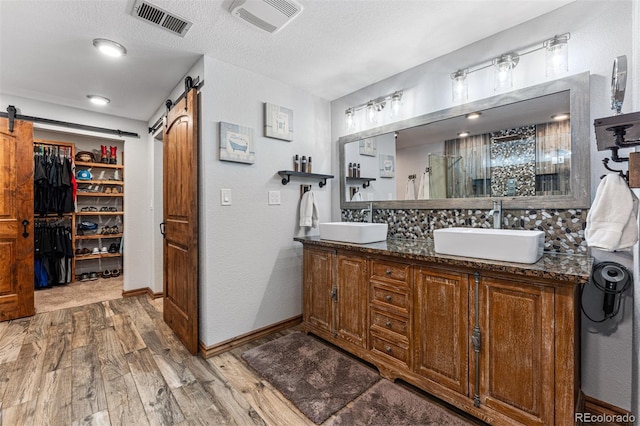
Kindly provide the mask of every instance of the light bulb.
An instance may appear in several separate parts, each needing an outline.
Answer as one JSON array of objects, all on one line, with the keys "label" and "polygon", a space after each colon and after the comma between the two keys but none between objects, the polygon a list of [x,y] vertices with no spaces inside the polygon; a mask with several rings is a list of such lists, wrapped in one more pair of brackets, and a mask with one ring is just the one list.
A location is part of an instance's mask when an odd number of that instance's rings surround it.
[{"label": "light bulb", "polygon": [[96,95],[87,95],[87,97],[93,104],[101,106],[108,105],[106,104],[110,103],[110,99],[107,98],[102,96]]},{"label": "light bulb", "polygon": [[463,70],[459,70],[451,75],[452,81],[452,102],[465,102],[468,98],[468,83],[466,77],[468,72],[467,68]]},{"label": "light bulb", "polygon": [[400,112],[401,107],[402,103],[402,93],[400,92],[396,92],[392,95],[391,100],[391,104],[390,113],[391,117],[397,117]]},{"label": "light bulb", "polygon": [[120,57],[125,55],[127,51],[125,47],[118,43],[111,40],[105,39],[93,39],[93,46],[97,48],[100,52],[106,55],[113,57]]},{"label": "light bulb", "polygon": [[544,42],[546,49],[546,75],[549,77],[568,72],[568,44],[569,34],[564,34],[566,35],[557,36]]}]

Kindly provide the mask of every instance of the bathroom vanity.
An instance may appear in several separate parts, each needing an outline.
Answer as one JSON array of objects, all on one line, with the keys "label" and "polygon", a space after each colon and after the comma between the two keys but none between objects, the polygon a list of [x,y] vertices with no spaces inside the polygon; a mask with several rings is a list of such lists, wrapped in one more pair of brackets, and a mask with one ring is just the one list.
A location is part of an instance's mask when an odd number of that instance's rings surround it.
[{"label": "bathroom vanity", "polygon": [[574,414],[580,396],[579,285],[588,281],[591,265],[590,257],[547,253],[536,264],[520,264],[441,255],[434,252],[431,240],[393,240],[363,245],[336,242],[308,237],[295,239],[304,244],[304,286],[303,329],[318,336],[375,365],[383,376],[391,380],[402,379],[490,424],[565,425],[574,424]]}]

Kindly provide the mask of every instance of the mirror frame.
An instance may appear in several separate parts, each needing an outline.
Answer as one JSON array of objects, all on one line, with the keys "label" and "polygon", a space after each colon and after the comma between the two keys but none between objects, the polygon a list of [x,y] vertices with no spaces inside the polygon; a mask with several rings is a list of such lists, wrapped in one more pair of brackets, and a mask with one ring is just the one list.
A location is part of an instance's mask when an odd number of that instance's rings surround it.
[{"label": "mirror frame", "polygon": [[[363,209],[371,203],[378,209],[490,209],[494,200],[502,200],[504,209],[577,208],[589,208],[591,203],[590,190],[590,94],[589,71],[579,74],[551,81],[427,114],[340,137],[338,141],[340,172],[340,209]],[[566,195],[506,197],[488,197],[415,200],[380,200],[351,202],[346,200],[346,185],[345,144],[450,118],[547,95],[568,90],[570,97],[571,130],[571,166],[570,171],[571,193]]]}]

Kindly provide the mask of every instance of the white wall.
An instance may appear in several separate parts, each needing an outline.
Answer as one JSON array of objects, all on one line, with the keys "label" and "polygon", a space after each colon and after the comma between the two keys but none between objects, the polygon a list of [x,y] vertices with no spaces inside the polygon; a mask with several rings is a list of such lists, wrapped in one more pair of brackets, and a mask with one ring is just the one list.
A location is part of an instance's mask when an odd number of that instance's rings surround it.
[{"label": "white wall", "polygon": [[[126,154],[126,164],[132,166],[126,168],[124,176],[125,185],[124,216],[124,271],[123,278],[125,291],[149,286],[151,277],[150,263],[144,260],[149,258],[150,248],[150,238],[147,225],[150,220],[150,193],[148,189],[151,185],[148,172],[148,160],[149,144],[146,138],[147,126],[142,122],[53,104],[4,94],[0,94],[0,105],[15,105],[20,114],[100,127],[109,128],[138,133],[140,138],[122,137]],[[104,138],[104,133],[81,131],[59,126],[38,124],[39,128],[52,131],[60,131]]]},{"label": "white wall", "polygon": [[[556,35],[571,32],[569,47],[569,75],[587,71],[591,73],[590,111],[591,119],[613,115],[610,109],[610,80],[613,58],[626,54],[631,64],[637,64],[638,41],[638,6],[630,0],[614,1],[577,1],[553,12],[401,73],[332,102],[332,130],[334,173],[339,169],[336,140],[345,134],[344,112],[347,108],[399,89],[404,89],[403,109],[397,121],[452,107],[450,73],[458,69],[482,63],[511,50],[518,50]],[[586,394],[626,409],[631,409],[631,392],[637,393],[637,361],[635,385],[629,374],[632,369],[632,352],[631,348],[633,313],[628,308],[612,335],[592,334],[584,330],[582,336],[582,386]],[[514,73],[514,90],[548,81],[544,68],[544,50],[522,57]],[[491,68],[469,75],[469,102],[494,95]],[[591,125],[591,185],[593,198],[599,181],[599,176],[605,172],[601,161],[609,152],[597,152],[593,128]],[[332,214],[335,220],[340,219],[339,189],[337,184],[332,194],[333,203]],[[637,70],[630,70],[629,77],[631,88],[639,83],[634,81],[634,77],[639,75]],[[624,113],[640,108],[628,101],[623,108]],[[385,118],[378,125],[387,124],[392,120]],[[635,16],[635,31],[633,27],[632,10]],[[635,414],[639,413],[636,396]]]},{"label": "white wall", "polygon": [[[330,114],[329,102],[282,83],[205,56],[205,85],[201,92],[200,211],[200,339],[209,346],[268,325],[299,315],[302,311],[302,245],[293,241],[294,236],[317,234],[317,228],[309,231],[299,229],[299,184],[312,184],[319,206],[320,221],[330,220],[330,190],[334,182],[330,179],[326,187],[319,188],[316,180],[294,178],[284,187],[276,171],[291,168],[294,154],[312,156],[314,172],[327,174],[331,171]],[[254,129],[257,162],[252,165],[219,161],[219,121],[247,126]],[[289,142],[263,137],[263,102],[270,102],[293,110],[294,141]],[[232,206],[220,206],[220,188],[232,189]],[[267,205],[268,190],[281,191],[281,205]]]}]

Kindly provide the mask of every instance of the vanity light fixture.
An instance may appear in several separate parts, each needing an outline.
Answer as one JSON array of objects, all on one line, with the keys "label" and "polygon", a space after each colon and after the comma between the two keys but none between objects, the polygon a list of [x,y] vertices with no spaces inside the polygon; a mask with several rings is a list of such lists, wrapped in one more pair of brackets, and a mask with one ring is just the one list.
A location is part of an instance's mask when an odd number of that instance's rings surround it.
[{"label": "vanity light fixture", "polygon": [[481,112],[474,112],[470,113],[465,116],[467,119],[474,120],[479,118],[482,114]]},{"label": "vanity light fixture", "polygon": [[551,118],[556,121],[563,121],[569,119],[570,115],[569,113],[558,113],[552,115]]},{"label": "vanity light fixture", "polygon": [[568,71],[568,41],[570,38],[570,33],[565,33],[557,35],[542,42],[529,46],[529,50],[522,52],[508,52],[492,59],[488,62],[478,64],[472,67],[465,68],[461,68],[451,74],[452,84],[452,100],[455,102],[463,102],[467,100],[468,94],[468,76],[473,73],[490,67],[494,67],[494,90],[499,91],[507,90],[511,88],[513,83],[513,70],[518,64],[520,57],[530,54],[546,48],[546,76],[551,77]]},{"label": "vanity light fixture", "polygon": [[363,109],[365,110],[366,121],[371,125],[375,125],[381,113],[384,109],[388,102],[390,106],[390,116],[395,117],[399,115],[402,107],[403,90],[399,90],[384,96],[381,96],[377,98],[356,106],[350,107],[345,110],[345,125],[347,130],[351,130],[355,127],[356,116],[356,112]]},{"label": "vanity light fixture", "polygon": [[124,46],[114,41],[106,39],[93,39],[93,46],[105,55],[113,57],[120,57],[126,55],[127,50]]},{"label": "vanity light fixture", "polygon": [[87,95],[87,97],[93,104],[101,106],[108,105],[106,104],[110,103],[110,99],[107,98],[102,96],[96,95]]}]

